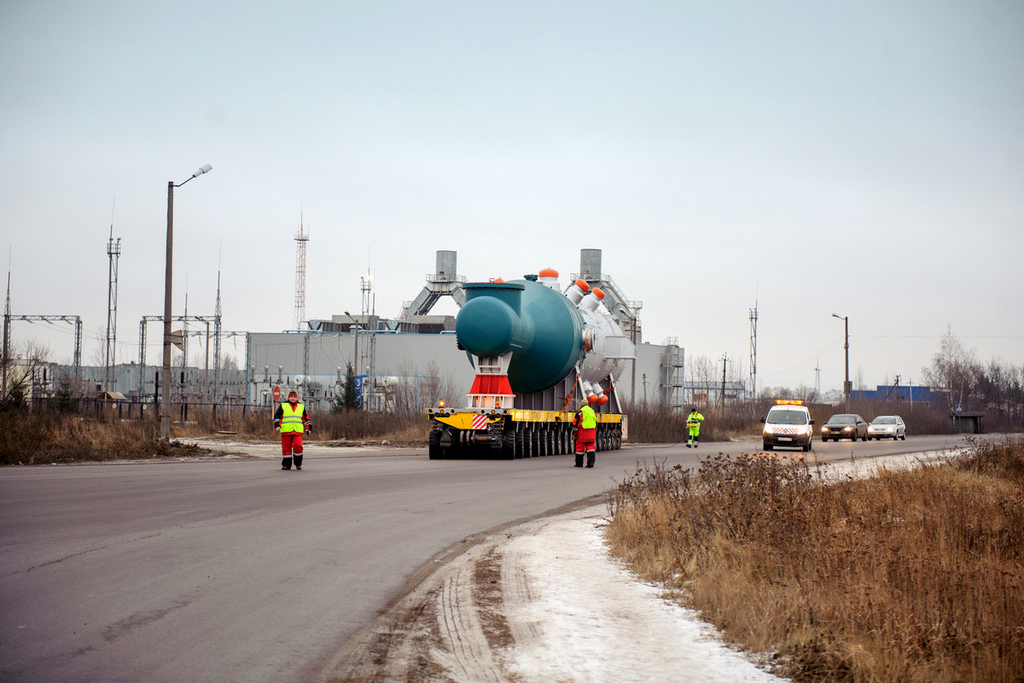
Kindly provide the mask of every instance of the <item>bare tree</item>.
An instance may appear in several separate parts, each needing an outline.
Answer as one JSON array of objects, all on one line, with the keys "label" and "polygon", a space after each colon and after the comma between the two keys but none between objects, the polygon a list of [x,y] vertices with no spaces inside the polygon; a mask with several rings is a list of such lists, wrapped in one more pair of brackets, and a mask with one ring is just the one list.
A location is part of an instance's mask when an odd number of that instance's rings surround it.
[{"label": "bare tree", "polygon": [[0,361],[0,409],[24,407],[32,397],[51,392],[53,388],[52,364],[49,360],[52,353],[49,347],[33,338],[19,347],[11,348]]},{"label": "bare tree", "polygon": [[106,361],[106,335],[107,333],[105,328],[96,328],[95,335],[96,344],[93,348],[93,352],[89,356],[94,366],[104,368]]},{"label": "bare tree", "polygon": [[710,405],[713,392],[718,385],[716,381],[717,371],[716,364],[701,353],[687,356],[686,365],[693,402],[706,406]]},{"label": "bare tree", "polygon": [[972,351],[966,350],[948,326],[947,332],[940,342],[940,349],[933,357],[931,367],[921,368],[926,382],[933,387],[946,392],[949,407],[963,404],[975,393],[980,367]]},{"label": "bare tree", "polygon": [[445,405],[452,406],[460,404],[466,390],[457,386],[450,372],[442,370],[439,364],[435,359],[425,364],[422,374],[421,394],[424,408],[429,405],[436,406],[439,401],[444,401]]},{"label": "bare tree", "polygon": [[822,399],[826,403],[833,405],[837,405],[845,401],[845,396],[842,390],[833,388],[826,391]]}]

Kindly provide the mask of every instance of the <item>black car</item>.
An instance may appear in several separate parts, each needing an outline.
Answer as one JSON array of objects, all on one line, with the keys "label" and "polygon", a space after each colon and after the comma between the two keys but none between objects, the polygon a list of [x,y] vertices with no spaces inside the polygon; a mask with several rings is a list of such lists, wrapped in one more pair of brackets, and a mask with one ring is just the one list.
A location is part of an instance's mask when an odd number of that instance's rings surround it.
[{"label": "black car", "polygon": [[826,423],[821,427],[821,439],[824,443],[830,439],[837,440],[844,438],[848,438],[855,441],[859,438],[866,442],[868,438],[868,423],[859,414],[837,414],[830,417]]}]

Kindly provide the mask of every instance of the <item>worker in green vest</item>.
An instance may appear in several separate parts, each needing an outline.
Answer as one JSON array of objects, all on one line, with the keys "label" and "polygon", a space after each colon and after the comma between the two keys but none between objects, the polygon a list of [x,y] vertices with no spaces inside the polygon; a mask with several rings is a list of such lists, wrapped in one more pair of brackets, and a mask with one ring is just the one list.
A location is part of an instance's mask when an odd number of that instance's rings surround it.
[{"label": "worker in green vest", "polygon": [[687,418],[686,423],[689,433],[689,439],[686,446],[696,448],[699,444],[699,437],[700,427],[705,418],[702,414],[698,412],[696,406],[693,406]]},{"label": "worker in green vest", "polygon": [[584,401],[576,412],[573,423],[573,428],[576,432],[575,467],[583,467],[584,453],[586,454],[586,467],[590,468],[594,467],[596,456],[596,435],[597,419],[594,411],[588,402]]},{"label": "worker in green vest", "polygon": [[291,391],[288,395],[288,401],[280,405],[277,409],[274,416],[274,428],[280,430],[283,454],[282,465],[282,470],[290,470],[294,459],[295,470],[301,470],[303,455],[303,445],[302,441],[303,433],[311,430],[309,416],[303,405],[298,402],[297,392]]}]

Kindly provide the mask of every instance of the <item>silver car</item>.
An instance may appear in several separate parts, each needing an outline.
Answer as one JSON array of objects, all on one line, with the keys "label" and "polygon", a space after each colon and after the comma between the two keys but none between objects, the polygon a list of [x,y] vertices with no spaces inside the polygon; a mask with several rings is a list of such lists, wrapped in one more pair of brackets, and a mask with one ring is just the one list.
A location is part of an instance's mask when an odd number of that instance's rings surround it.
[{"label": "silver car", "polygon": [[892,438],[893,440],[900,439],[906,440],[906,428],[903,419],[897,415],[890,415],[886,416],[877,416],[868,426],[868,439],[873,439]]}]

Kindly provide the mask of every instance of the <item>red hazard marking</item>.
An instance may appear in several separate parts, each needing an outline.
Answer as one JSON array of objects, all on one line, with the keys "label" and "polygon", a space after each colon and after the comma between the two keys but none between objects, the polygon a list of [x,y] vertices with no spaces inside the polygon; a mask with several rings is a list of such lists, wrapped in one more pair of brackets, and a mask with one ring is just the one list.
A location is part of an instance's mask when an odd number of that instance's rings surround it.
[{"label": "red hazard marking", "polygon": [[476,374],[472,387],[468,393],[475,395],[513,395],[507,375]]},{"label": "red hazard marking", "polygon": [[484,415],[474,415],[472,419],[472,429],[478,430],[486,428],[487,424],[487,417]]}]

